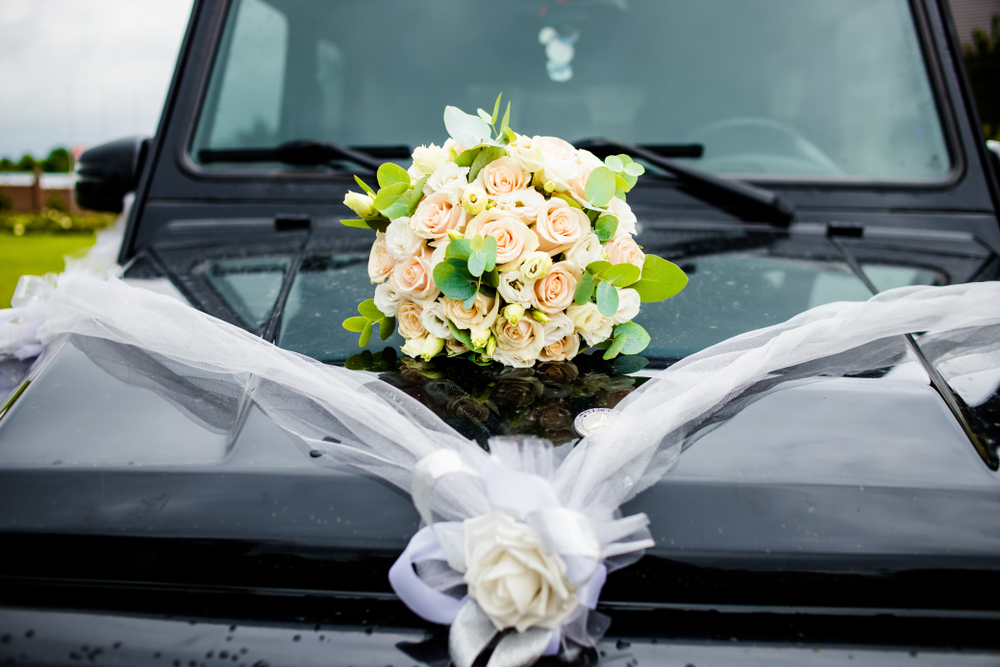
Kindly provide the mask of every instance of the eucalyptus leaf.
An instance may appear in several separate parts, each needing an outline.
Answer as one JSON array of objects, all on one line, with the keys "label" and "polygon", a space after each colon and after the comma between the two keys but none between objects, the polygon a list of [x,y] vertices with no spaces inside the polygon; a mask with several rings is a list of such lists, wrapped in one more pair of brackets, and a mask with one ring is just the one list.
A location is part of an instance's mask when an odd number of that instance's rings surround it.
[{"label": "eucalyptus leaf", "polygon": [[628,186],[629,191],[633,186],[634,187],[637,182],[637,177],[626,172],[624,172],[621,177],[625,181]]},{"label": "eucalyptus leaf", "polygon": [[609,317],[614,316],[617,312],[619,305],[619,300],[617,291],[613,285],[606,281],[600,281],[597,286],[596,291],[597,298],[596,299],[598,308],[602,315]]},{"label": "eucalyptus leaf", "polygon": [[407,215],[409,208],[409,202],[405,195],[398,197],[394,203],[383,211],[382,212],[384,216],[390,220],[394,220]]},{"label": "eucalyptus leaf", "polygon": [[614,235],[617,230],[619,223],[618,217],[611,215],[605,215],[598,218],[595,224],[595,231],[602,245],[607,243]]},{"label": "eucalyptus leaf", "polygon": [[385,318],[385,316],[375,305],[374,299],[369,299],[358,304],[358,310],[360,314],[369,320],[378,321]]},{"label": "eucalyptus leaf", "polygon": [[624,170],[625,166],[622,161],[618,156],[614,155],[610,155],[605,158],[604,164],[612,171],[616,173],[620,173]]},{"label": "eucalyptus leaf", "polygon": [[488,123],[492,123],[495,122],[495,118],[492,118],[490,114],[483,109],[479,108],[477,111],[477,115],[483,120]]},{"label": "eucalyptus leaf", "polygon": [[626,287],[636,282],[640,276],[640,269],[635,265],[628,263],[620,263],[609,268],[602,272],[601,278],[609,282],[616,287]]},{"label": "eucalyptus leaf", "polygon": [[595,280],[593,274],[588,271],[585,271],[578,282],[574,295],[574,302],[578,305],[582,305],[590,301],[593,295],[595,287]]},{"label": "eucalyptus leaf", "polygon": [[362,180],[359,176],[355,175],[354,179],[363,190],[365,192],[370,196],[374,198],[376,194],[376,192]]},{"label": "eucalyptus leaf", "polygon": [[363,347],[367,345],[371,338],[373,324],[371,321],[367,321],[360,335],[359,342],[359,347]]},{"label": "eucalyptus leaf", "polygon": [[483,284],[488,285],[493,288],[497,288],[499,284],[499,271],[495,264],[495,256],[494,259],[494,265],[492,269],[487,269],[484,273],[482,277],[481,290]]},{"label": "eucalyptus leaf", "polygon": [[645,368],[650,362],[646,357],[634,355],[628,355],[626,356],[620,356],[616,358],[612,365],[613,369],[619,374],[626,375],[636,372]]},{"label": "eucalyptus leaf", "polygon": [[470,167],[482,148],[477,146],[476,147],[470,148],[462,152],[456,159],[456,164],[461,167]]},{"label": "eucalyptus leaf", "polygon": [[470,247],[473,252],[478,252],[482,250],[484,246],[484,240],[482,236],[477,234],[469,240]]},{"label": "eucalyptus leaf", "polygon": [[499,112],[499,108],[502,96],[502,91],[496,99],[491,119],[491,124],[495,124],[499,116],[498,117]]},{"label": "eucalyptus leaf", "polygon": [[626,167],[634,162],[630,156],[626,154],[620,154],[617,156],[620,160]]},{"label": "eucalyptus leaf", "polygon": [[457,327],[449,319],[448,324],[449,329],[453,336],[461,342],[468,348],[471,350],[477,349],[472,343],[470,335],[468,331]]},{"label": "eucalyptus leaf", "polygon": [[447,106],[444,113],[444,119],[445,127],[452,139],[463,146],[473,146],[490,142],[491,132],[490,124],[477,116],[470,115],[453,106]]},{"label": "eucalyptus leaf", "polygon": [[402,183],[409,187],[411,183],[411,179],[408,172],[400,166],[394,163],[389,162],[381,165],[377,172],[377,177],[380,187],[384,188]]},{"label": "eucalyptus leaf", "polygon": [[587,200],[592,206],[603,207],[609,203],[615,192],[615,174],[610,171],[607,167],[602,166],[595,169],[591,172],[586,183],[584,195]]},{"label": "eucalyptus leaf", "polygon": [[483,249],[482,251],[486,257],[485,271],[493,271],[496,265],[497,251],[497,241],[495,237],[491,236],[487,236],[484,241]]},{"label": "eucalyptus leaf", "polygon": [[471,310],[476,301],[478,290],[475,292],[473,294],[463,301],[463,307],[467,310]]},{"label": "eucalyptus leaf", "polygon": [[624,336],[614,338],[609,346],[603,355],[603,359],[608,360],[616,357],[622,350],[626,342],[626,337]]},{"label": "eucalyptus leaf", "polygon": [[616,190],[615,193],[615,197],[619,198],[622,202],[626,202],[627,201],[626,196],[626,192],[622,190]]},{"label": "eucalyptus leaf", "polygon": [[568,195],[564,193],[553,193],[552,196],[561,199],[565,201],[572,207],[583,210],[583,208],[577,201]]},{"label": "eucalyptus leaf", "polygon": [[500,133],[505,134],[508,127],[510,116],[510,111],[511,105],[509,101],[501,122],[501,126]]},{"label": "eucalyptus leaf", "polygon": [[481,169],[491,162],[506,155],[505,149],[499,146],[488,146],[483,148],[481,152],[477,155],[470,168],[468,179],[470,183],[475,179]]},{"label": "eucalyptus leaf", "polygon": [[417,181],[410,193],[409,198],[409,204],[407,214],[408,216],[412,216],[423,197],[423,188],[428,178],[427,174]]},{"label": "eucalyptus leaf", "polygon": [[619,175],[615,174],[615,187],[616,191],[628,192],[630,190],[631,186],[626,180]]},{"label": "eucalyptus leaf", "polygon": [[644,167],[638,163],[632,162],[629,164],[625,165],[624,170],[626,174],[636,177],[643,175],[645,171]]},{"label": "eucalyptus leaf", "polygon": [[381,340],[386,341],[394,333],[396,326],[396,318],[392,317],[387,317],[379,323],[379,331]]},{"label": "eucalyptus leaf", "polygon": [[630,286],[639,293],[640,301],[648,303],[660,301],[670,298],[680,292],[686,285],[688,281],[687,275],[676,265],[655,255],[646,254],[640,280]]},{"label": "eucalyptus leaf", "polygon": [[369,224],[365,220],[361,219],[343,219],[339,222],[345,226],[354,228],[369,229]]},{"label": "eucalyptus leaf", "polygon": [[591,209],[586,211],[588,218],[592,224],[597,220],[602,213],[601,211]]},{"label": "eucalyptus leaf", "polygon": [[633,322],[625,322],[614,327],[614,337],[616,341],[623,337],[625,341],[621,351],[625,354],[630,355],[637,354],[643,351],[648,345],[650,341],[650,336],[643,327]]},{"label": "eucalyptus leaf", "polygon": [[409,183],[397,183],[382,188],[374,199],[374,205],[376,209],[384,213],[386,209],[391,207],[409,187]]},{"label": "eucalyptus leaf", "polygon": [[342,325],[345,329],[352,332],[359,333],[363,330],[366,324],[370,321],[364,317],[356,316],[345,319]]},{"label": "eucalyptus leaf", "polygon": [[469,239],[462,238],[452,241],[447,245],[445,253],[446,259],[454,259],[463,261],[467,261],[472,252]]},{"label": "eucalyptus leaf", "polygon": [[601,276],[602,272],[613,266],[610,262],[600,260],[587,264],[586,270],[597,277]]},{"label": "eucalyptus leaf", "polygon": [[391,221],[386,217],[381,216],[374,218],[364,219],[368,227],[384,234]]},{"label": "eucalyptus leaf", "polygon": [[482,252],[476,251],[468,258],[468,269],[471,275],[478,278],[482,275],[485,269],[486,259],[485,255]]},{"label": "eucalyptus leaf", "polygon": [[438,287],[446,296],[455,300],[463,301],[477,292],[477,283],[464,267],[460,268],[450,261],[438,263],[433,272],[434,280]]},{"label": "eucalyptus leaf", "polygon": [[517,137],[515,132],[509,127],[505,127],[502,131],[502,139],[507,143],[511,143],[515,141]]}]

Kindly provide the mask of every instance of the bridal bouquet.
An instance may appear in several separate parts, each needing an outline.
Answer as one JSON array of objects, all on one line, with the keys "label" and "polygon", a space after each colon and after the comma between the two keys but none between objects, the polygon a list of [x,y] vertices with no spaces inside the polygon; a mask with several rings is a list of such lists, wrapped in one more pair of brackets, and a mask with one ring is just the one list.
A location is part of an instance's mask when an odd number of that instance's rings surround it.
[{"label": "bridal bouquet", "polygon": [[346,319],[344,328],[361,334],[360,346],[366,345],[376,324],[383,341],[397,328],[406,340],[402,353],[428,360],[440,354],[468,356],[481,365],[495,362],[524,369],[538,362],[570,360],[588,346],[604,347],[604,359],[640,353],[649,343],[649,334],[633,321],[643,303],[668,299],[685,287],[688,277],[674,264],[644,251],[635,243],[636,219],[625,198],[645,169],[626,155],[610,156],[603,160],[558,138],[518,135],[508,125],[510,104],[498,127],[499,96],[491,115],[481,109],[476,117],[447,106],[443,118],[450,137],[444,144],[416,147],[409,170],[388,162],[377,170],[378,192],[355,176],[364,193],[348,192],[344,203],[361,217],[342,221],[347,226],[370,228],[377,232],[368,263],[369,278],[376,286],[374,298],[359,305],[359,316]]}]

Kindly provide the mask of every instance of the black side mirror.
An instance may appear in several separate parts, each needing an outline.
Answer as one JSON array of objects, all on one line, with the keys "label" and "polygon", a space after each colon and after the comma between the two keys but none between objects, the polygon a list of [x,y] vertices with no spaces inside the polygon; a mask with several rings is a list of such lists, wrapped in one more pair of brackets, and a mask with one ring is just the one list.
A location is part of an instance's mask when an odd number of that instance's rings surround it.
[{"label": "black side mirror", "polygon": [[77,181],[75,186],[77,203],[82,207],[97,211],[120,213],[123,209],[123,198],[126,193],[136,189],[148,149],[149,139],[141,137],[131,137],[102,144],[89,149],[80,155],[76,168]]}]

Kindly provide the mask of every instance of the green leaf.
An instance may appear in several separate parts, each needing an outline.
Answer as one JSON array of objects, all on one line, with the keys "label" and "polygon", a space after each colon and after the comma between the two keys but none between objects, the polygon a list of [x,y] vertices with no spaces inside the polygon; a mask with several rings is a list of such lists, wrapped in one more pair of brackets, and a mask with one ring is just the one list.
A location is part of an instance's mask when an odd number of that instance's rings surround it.
[{"label": "green leaf", "polygon": [[485,269],[485,263],[486,259],[484,254],[480,252],[473,252],[473,254],[469,257],[467,265],[469,271],[472,276],[479,277],[482,275]]},{"label": "green leaf", "polygon": [[426,175],[419,179],[416,183],[408,196],[409,204],[407,212],[407,216],[412,216],[423,197],[423,187],[429,177]]},{"label": "green leaf", "polygon": [[406,215],[409,208],[409,203],[405,195],[400,197],[390,206],[383,211],[383,215],[390,220],[394,220],[398,218]]},{"label": "green leaf", "polygon": [[509,127],[505,127],[502,131],[502,140],[506,143],[510,143],[516,140],[516,133]]},{"label": "green leaf", "polygon": [[360,334],[359,343],[359,347],[363,347],[367,345],[371,338],[373,322],[367,320],[365,326]]},{"label": "green leaf", "polygon": [[481,152],[477,155],[470,168],[468,179],[470,183],[475,179],[481,169],[488,164],[498,158],[506,155],[505,149],[499,146],[488,146],[483,148]]},{"label": "green leaf", "polygon": [[680,292],[687,284],[688,278],[684,272],[676,265],[655,255],[646,254],[640,280],[630,286],[639,293],[641,301],[647,303],[661,301],[670,298]]},{"label": "green leaf", "polygon": [[601,211],[591,209],[586,211],[588,218],[592,224],[596,222],[596,220],[601,216]]},{"label": "green leaf", "polygon": [[631,176],[636,177],[643,175],[645,171],[642,165],[634,162],[630,162],[632,163],[626,164],[624,169],[625,173]]},{"label": "green leaf", "polygon": [[597,296],[597,305],[600,312],[607,317],[611,317],[616,314],[619,306],[619,300],[617,292],[614,286],[610,283],[606,281],[600,281],[597,286],[596,292]]},{"label": "green leaf", "polygon": [[447,106],[444,113],[444,121],[446,129],[451,137],[462,146],[475,146],[490,140],[491,134],[490,124],[477,116],[470,115],[453,106]]},{"label": "green leaf", "polygon": [[593,274],[586,270],[581,277],[577,285],[574,296],[574,302],[578,305],[582,305],[590,301],[593,295],[595,287],[595,282]]},{"label": "green leaf", "polygon": [[456,165],[463,167],[470,167],[471,165],[483,148],[477,146],[476,147],[470,148],[462,152],[456,159]]},{"label": "green leaf", "polygon": [[477,111],[477,115],[486,122],[491,124],[495,122],[495,118],[491,117],[491,115],[484,110],[480,108]]},{"label": "green leaf", "polygon": [[605,159],[604,163],[611,171],[616,173],[620,173],[624,170],[625,166],[622,161],[618,156],[612,155],[608,155]]},{"label": "green leaf", "polygon": [[474,252],[478,252],[482,250],[484,246],[484,240],[482,236],[478,234],[469,240],[471,250]]},{"label": "green leaf", "polygon": [[377,171],[377,179],[381,188],[384,188],[402,183],[409,187],[411,183],[410,177],[407,171],[399,165],[389,162],[381,165]]},{"label": "green leaf", "polygon": [[599,217],[595,225],[595,231],[602,245],[607,243],[614,235],[617,230],[619,222],[616,216],[610,215],[604,215]]},{"label": "green leaf", "polygon": [[496,265],[497,249],[497,241],[495,237],[491,236],[487,236],[484,241],[483,253],[485,254],[486,260],[485,271],[493,271]]},{"label": "green leaf", "polygon": [[615,197],[619,198],[621,201],[625,202],[627,201],[626,196],[626,192],[622,190],[616,190],[615,195]]},{"label": "green leaf", "polygon": [[460,341],[468,348],[472,351],[476,349],[472,343],[470,334],[467,330],[461,329],[455,326],[449,319],[448,324],[449,329],[454,337]]},{"label": "green leaf", "polygon": [[626,342],[626,337],[624,336],[613,338],[611,343],[602,356],[604,360],[609,360],[617,356],[622,350]]},{"label": "green leaf", "polygon": [[390,223],[389,219],[380,215],[379,217],[367,219],[365,221],[368,227],[376,231],[384,233]]},{"label": "green leaf", "polygon": [[626,287],[636,282],[640,276],[640,270],[637,266],[627,263],[622,263],[613,266],[602,272],[601,278],[609,282],[616,287]]},{"label": "green leaf", "polygon": [[499,108],[502,95],[502,91],[496,99],[491,119],[490,123],[495,124],[498,118]]},{"label": "green leaf", "polygon": [[621,350],[624,354],[631,355],[640,353],[647,347],[650,341],[650,336],[643,327],[633,322],[625,322],[614,327],[614,337],[616,341],[623,338],[625,342]]},{"label": "green leaf", "polygon": [[358,304],[358,310],[361,315],[372,321],[378,321],[385,318],[385,315],[375,306],[374,299],[369,299]]},{"label": "green leaf", "polygon": [[349,357],[345,362],[345,369],[357,371],[370,369],[373,356],[370,351],[365,350],[360,353],[355,354]]},{"label": "green leaf", "polygon": [[394,333],[396,326],[396,318],[392,317],[388,317],[379,322],[379,331],[381,340],[386,341]]},{"label": "green leaf", "polygon": [[630,356],[621,356],[616,358],[612,365],[613,370],[619,374],[626,375],[637,372],[648,365],[650,360],[645,357],[641,356],[628,355]]},{"label": "green leaf", "polygon": [[366,221],[362,219],[346,219],[348,220],[341,219],[340,223],[345,226],[354,228],[369,229],[370,227]]},{"label": "green leaf", "polygon": [[360,187],[370,196],[374,198],[376,194],[375,191],[356,175],[355,174],[354,178]]},{"label": "green leaf", "polygon": [[637,182],[637,177],[626,172],[622,176],[622,178],[628,186],[628,190],[635,186]]},{"label": "green leaf", "polygon": [[617,174],[614,176],[615,180],[615,187],[616,191],[628,192],[631,187],[627,181]]},{"label": "green leaf", "polygon": [[510,109],[511,105],[509,101],[504,114],[501,122],[501,126],[500,133],[505,134],[508,127],[509,120],[510,116]]},{"label": "green leaf", "polygon": [[634,162],[630,156],[626,154],[619,154],[617,157],[621,160],[622,164],[626,166]]},{"label": "green leaf", "polygon": [[561,193],[553,193],[552,196],[561,199],[565,201],[572,207],[583,210],[583,208],[577,201],[568,195]]},{"label": "green leaf", "polygon": [[609,203],[615,192],[615,175],[606,167],[601,166],[595,169],[591,172],[586,183],[584,196],[591,205],[597,207],[604,207]]},{"label": "green leaf", "polygon": [[472,295],[463,301],[463,307],[468,310],[472,308],[475,302],[477,297],[477,293],[473,293]]},{"label": "green leaf", "polygon": [[586,268],[587,271],[591,273],[596,277],[601,277],[602,272],[613,266],[610,262],[599,260],[589,264]]},{"label": "green leaf", "polygon": [[473,280],[471,276],[465,268],[456,266],[452,261],[440,262],[434,269],[433,274],[436,285],[446,296],[455,300],[463,301],[477,292],[477,281]]},{"label": "green leaf", "polygon": [[376,209],[384,213],[388,209],[397,201],[402,194],[406,192],[409,187],[409,183],[397,183],[382,188],[374,199],[374,205]]},{"label": "green leaf", "polygon": [[495,264],[495,258],[494,261],[494,267],[485,271],[482,277],[482,283],[490,286],[494,288],[497,288],[499,284],[499,271]]},{"label": "green leaf", "polygon": [[472,253],[471,245],[469,239],[462,238],[452,241],[447,245],[445,255],[446,259],[452,259],[459,260],[463,262],[467,261]]},{"label": "green leaf", "polygon": [[346,330],[357,333],[361,332],[369,321],[369,320],[363,317],[355,316],[347,319],[341,324]]}]

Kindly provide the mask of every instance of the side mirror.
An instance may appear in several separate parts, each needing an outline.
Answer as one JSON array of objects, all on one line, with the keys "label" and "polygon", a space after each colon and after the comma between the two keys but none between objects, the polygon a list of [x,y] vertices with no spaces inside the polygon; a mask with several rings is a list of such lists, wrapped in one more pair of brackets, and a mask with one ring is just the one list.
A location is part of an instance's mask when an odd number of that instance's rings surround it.
[{"label": "side mirror", "polygon": [[137,187],[148,149],[149,139],[141,137],[131,137],[102,144],[89,149],[81,154],[76,165],[76,201],[82,207],[97,211],[120,213],[123,209],[123,196]]}]

